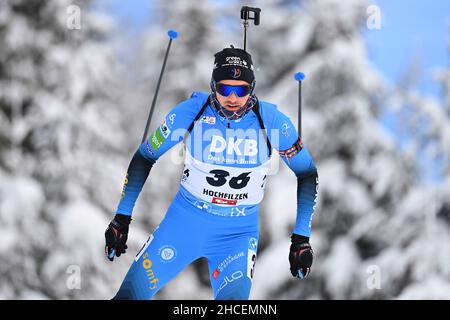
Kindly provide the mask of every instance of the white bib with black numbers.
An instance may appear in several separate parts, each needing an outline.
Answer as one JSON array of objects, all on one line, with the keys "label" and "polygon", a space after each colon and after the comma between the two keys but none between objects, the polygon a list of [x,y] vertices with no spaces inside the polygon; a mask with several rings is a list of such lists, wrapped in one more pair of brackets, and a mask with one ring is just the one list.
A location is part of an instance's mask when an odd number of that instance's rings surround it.
[{"label": "white bib with black numbers", "polygon": [[270,164],[269,160],[261,164],[254,167],[238,166],[227,166],[199,161],[193,157],[187,149],[186,159],[181,183],[186,190],[199,199],[220,206],[253,205],[260,203],[263,199],[266,179]]}]

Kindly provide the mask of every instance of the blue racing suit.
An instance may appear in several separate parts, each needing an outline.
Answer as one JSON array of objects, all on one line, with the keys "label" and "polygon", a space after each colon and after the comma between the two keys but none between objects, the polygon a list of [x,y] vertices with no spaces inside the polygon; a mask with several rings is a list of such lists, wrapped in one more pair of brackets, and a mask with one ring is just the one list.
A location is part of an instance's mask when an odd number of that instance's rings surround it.
[{"label": "blue racing suit", "polygon": [[[259,100],[259,109],[250,111],[238,120],[229,120],[220,116],[209,103],[209,94],[195,91],[189,99],[179,104],[169,112],[161,124],[137,150],[129,166],[123,192],[116,213],[131,215],[135,203],[153,164],[167,151],[181,141],[185,139],[186,155],[179,189],[164,218],[137,255],[115,298],[120,299],[149,299],[160,289],[193,261],[199,258],[207,258],[211,284],[215,299],[248,299],[252,283],[258,244],[258,212],[260,203],[263,198],[266,179],[270,169],[270,156],[272,148],[276,149],[283,160],[295,174],[298,182],[297,195],[297,217],[293,233],[309,237],[317,194],[318,179],[316,167],[307,147],[303,145],[290,119],[277,109],[275,105]],[[265,129],[261,130],[261,121]]]}]

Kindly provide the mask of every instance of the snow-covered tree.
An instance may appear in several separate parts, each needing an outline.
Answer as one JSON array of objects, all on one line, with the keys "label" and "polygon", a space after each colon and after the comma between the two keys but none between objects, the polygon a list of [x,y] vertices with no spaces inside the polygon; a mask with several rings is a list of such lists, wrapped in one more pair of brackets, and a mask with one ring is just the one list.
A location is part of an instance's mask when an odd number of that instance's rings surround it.
[{"label": "snow-covered tree", "polygon": [[[6,0],[0,3],[0,206],[0,271],[2,275],[0,298],[111,298],[116,292],[138,249],[163,217],[178,187],[182,165],[181,148],[170,151],[154,166],[137,204],[130,229],[129,252],[111,264],[103,257],[104,231],[120,198],[122,183],[129,160],[139,144],[167,44],[167,29],[176,29],[181,35],[173,43],[150,130],[157,128],[164,114],[194,91],[209,91],[214,53],[231,44],[242,48],[242,29],[239,14],[241,2],[206,1],[152,1],[152,20],[138,39],[127,39],[112,17],[90,9],[92,2]],[[367,2],[328,0],[306,1],[265,0],[247,3],[262,8],[260,27],[250,26],[248,47],[256,67],[257,94],[260,99],[274,103],[296,123],[298,85],[293,78],[294,72],[303,71],[307,77],[303,84],[303,139],[315,159],[319,173],[319,198],[312,226],[311,243],[316,254],[311,275],[303,282],[291,277],[288,263],[289,237],[295,220],[296,178],[274,153],[274,162],[279,161],[279,172],[269,178],[260,214],[260,242],[251,298],[274,299],[422,298],[449,297],[450,260],[449,147],[450,76],[447,69],[439,73],[444,95],[442,101],[425,97],[410,89],[389,88],[369,63],[362,33],[366,17]],[[212,299],[207,266],[203,261],[186,269],[160,292],[155,299]],[[393,135],[381,124],[380,115],[392,104],[401,116],[401,130],[409,138],[407,147],[401,147]],[[441,177],[438,183],[424,184],[420,174],[426,157]],[[68,21],[77,11],[81,12],[80,29],[69,29]]]},{"label": "snow-covered tree", "polygon": [[[120,87],[120,70],[113,48],[107,40],[114,28],[113,21],[105,15],[89,12],[89,2],[55,1],[15,1],[3,1],[0,5],[0,154],[0,236],[4,245],[0,251],[2,281],[0,285],[0,297],[5,298],[96,298],[108,297],[119,280],[108,272],[108,267],[103,256],[103,233],[112,214],[112,204],[120,190],[124,175],[121,170],[126,162],[121,151],[125,141],[121,122]],[[77,271],[81,272],[81,287],[68,285],[71,280],[76,284]]]},{"label": "snow-covered tree", "polygon": [[[392,89],[392,93],[389,101],[393,112],[399,120],[398,125],[395,129],[403,139],[402,144],[405,151],[413,156],[417,160],[415,185],[405,196],[400,199],[398,209],[394,218],[382,227],[386,229],[391,228],[389,237],[393,239],[392,245],[379,260],[385,264],[390,263],[388,257],[395,258],[399,265],[394,273],[388,276],[386,280],[386,287],[390,281],[395,283],[395,290],[391,291],[391,296],[397,296],[402,299],[448,299],[450,295],[449,281],[450,277],[450,271],[448,264],[450,257],[450,191],[449,175],[450,171],[450,108],[449,103],[450,73],[448,68],[436,72],[436,78],[442,89],[442,97],[432,97],[423,95],[413,86],[399,86]],[[426,249],[422,248],[426,243]]]}]

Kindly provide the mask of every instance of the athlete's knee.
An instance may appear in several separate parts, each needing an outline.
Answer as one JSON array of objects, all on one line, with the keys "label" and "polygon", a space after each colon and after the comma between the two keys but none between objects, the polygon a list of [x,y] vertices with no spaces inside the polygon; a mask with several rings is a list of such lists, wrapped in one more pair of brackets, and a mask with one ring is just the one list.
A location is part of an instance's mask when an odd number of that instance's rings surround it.
[{"label": "athlete's knee", "polygon": [[236,279],[231,282],[227,282],[227,278],[225,278],[215,298],[217,300],[248,300],[249,298],[251,288],[252,284],[251,280],[246,276]]}]

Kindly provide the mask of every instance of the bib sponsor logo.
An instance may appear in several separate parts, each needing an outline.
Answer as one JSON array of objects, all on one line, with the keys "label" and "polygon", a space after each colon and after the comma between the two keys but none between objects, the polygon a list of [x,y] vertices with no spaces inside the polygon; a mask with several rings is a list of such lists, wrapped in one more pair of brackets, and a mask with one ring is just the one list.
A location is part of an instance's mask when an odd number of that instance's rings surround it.
[{"label": "bib sponsor logo", "polygon": [[[233,155],[233,153],[239,156],[256,156],[258,152],[257,145],[257,141],[253,139],[242,139],[238,138],[235,140],[230,137],[227,142],[222,136],[213,135],[210,148],[210,152],[215,152],[219,153],[225,151],[229,155]],[[243,147],[243,153],[241,150]]]},{"label": "bib sponsor logo", "polygon": [[230,200],[219,198],[214,197],[212,200],[212,203],[217,204],[231,205],[235,205],[237,204],[237,200]]},{"label": "bib sponsor logo", "polygon": [[209,124],[215,124],[216,122],[216,117],[212,116],[204,116],[200,119],[200,123],[201,122]]},{"label": "bib sponsor logo", "polygon": [[248,199],[248,193],[235,194],[215,191],[204,188],[203,190],[203,194],[209,196],[213,197],[211,202],[216,204],[235,205],[237,204],[238,200],[241,200]]}]

